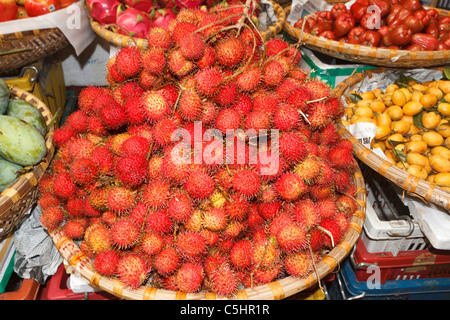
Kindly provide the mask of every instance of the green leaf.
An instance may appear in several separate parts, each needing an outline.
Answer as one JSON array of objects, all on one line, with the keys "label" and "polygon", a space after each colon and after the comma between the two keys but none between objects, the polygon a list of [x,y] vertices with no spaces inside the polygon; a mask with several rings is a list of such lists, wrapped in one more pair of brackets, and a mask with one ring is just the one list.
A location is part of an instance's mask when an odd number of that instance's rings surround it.
[{"label": "green leaf", "polygon": [[450,80],[450,67],[447,67],[446,69],[445,67],[443,71],[445,76],[447,80]]},{"label": "green leaf", "polygon": [[406,161],[406,156],[407,156],[405,152],[397,150],[395,148],[393,149],[392,150],[394,154],[397,158],[397,159],[403,163],[407,162]]},{"label": "green leaf", "polygon": [[358,94],[354,93],[350,93],[349,96],[350,100],[354,103],[356,103],[361,100],[362,100],[362,97]]},{"label": "green leaf", "polygon": [[413,116],[413,122],[415,126],[422,130],[424,130],[425,129],[422,122],[423,112],[423,110],[417,114]]},{"label": "green leaf", "polygon": [[401,73],[400,77],[396,79],[394,83],[398,85],[399,86],[403,86],[401,87],[408,86],[408,81],[415,81],[417,80],[410,76],[406,76],[402,73]]},{"label": "green leaf", "polygon": [[386,142],[387,140],[389,144],[394,148],[398,145],[404,143],[404,142],[392,140],[387,139]]}]

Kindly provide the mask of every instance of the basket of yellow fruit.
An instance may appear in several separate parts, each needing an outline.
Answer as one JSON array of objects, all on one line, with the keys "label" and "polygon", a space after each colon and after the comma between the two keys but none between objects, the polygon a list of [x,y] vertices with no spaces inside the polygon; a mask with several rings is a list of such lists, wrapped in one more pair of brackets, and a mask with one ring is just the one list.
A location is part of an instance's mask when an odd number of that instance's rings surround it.
[{"label": "basket of yellow fruit", "polygon": [[431,69],[401,70],[385,68],[377,68],[353,75],[336,86],[333,93],[345,100],[346,112],[339,125],[342,135],[353,142],[353,150],[356,157],[370,167],[401,188],[407,193],[418,197],[427,202],[433,203],[448,210],[450,206],[450,69],[439,68]]}]

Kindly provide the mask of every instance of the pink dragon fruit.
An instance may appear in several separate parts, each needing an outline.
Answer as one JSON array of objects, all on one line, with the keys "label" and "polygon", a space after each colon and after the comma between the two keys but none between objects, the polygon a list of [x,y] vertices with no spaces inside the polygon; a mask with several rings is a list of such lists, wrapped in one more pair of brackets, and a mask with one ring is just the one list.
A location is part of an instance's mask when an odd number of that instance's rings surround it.
[{"label": "pink dragon fruit", "polygon": [[168,9],[159,9],[152,12],[150,16],[152,20],[154,26],[165,28],[167,28],[167,27],[170,22],[171,21],[176,18],[176,15],[172,10]]},{"label": "pink dragon fruit", "polygon": [[86,0],[86,6],[92,18],[102,24],[112,24],[116,22],[116,17],[117,9],[120,4],[119,0]]},{"label": "pink dragon fruit", "polygon": [[181,8],[197,8],[205,1],[203,0],[175,0],[176,5]]},{"label": "pink dragon fruit", "polygon": [[137,38],[146,38],[149,31],[152,26],[152,22],[150,18],[145,13],[141,11],[131,7],[127,7],[123,5],[119,5],[117,13],[116,22],[117,27],[116,32]]},{"label": "pink dragon fruit", "polygon": [[148,13],[150,13],[155,6],[153,2],[153,0],[122,0],[121,2],[127,6],[130,7],[132,7],[138,10]]}]

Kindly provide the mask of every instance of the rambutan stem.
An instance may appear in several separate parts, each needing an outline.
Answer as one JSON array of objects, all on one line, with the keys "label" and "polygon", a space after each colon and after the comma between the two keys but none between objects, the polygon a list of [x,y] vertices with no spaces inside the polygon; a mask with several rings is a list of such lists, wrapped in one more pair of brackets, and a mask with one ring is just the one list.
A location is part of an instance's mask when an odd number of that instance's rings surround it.
[{"label": "rambutan stem", "polygon": [[322,292],[324,291],[324,290],[321,284],[321,280],[317,269],[314,257],[314,254],[311,247],[310,243],[308,243],[309,252],[310,254],[313,267],[317,279],[318,285]]},{"label": "rambutan stem", "polygon": [[303,112],[304,111],[298,110],[298,112],[302,115],[306,122],[308,122],[309,125],[311,125],[311,123],[308,118]]},{"label": "rambutan stem", "polygon": [[329,236],[331,240],[332,246],[333,247],[335,246],[334,239],[332,233],[328,230],[324,228],[321,226],[317,226],[321,231],[325,233]]},{"label": "rambutan stem", "polygon": [[263,261],[268,248],[269,243],[268,240],[265,244],[264,251],[262,257],[251,273],[250,275],[251,287],[253,290],[253,278],[254,272],[258,270],[262,262]]}]

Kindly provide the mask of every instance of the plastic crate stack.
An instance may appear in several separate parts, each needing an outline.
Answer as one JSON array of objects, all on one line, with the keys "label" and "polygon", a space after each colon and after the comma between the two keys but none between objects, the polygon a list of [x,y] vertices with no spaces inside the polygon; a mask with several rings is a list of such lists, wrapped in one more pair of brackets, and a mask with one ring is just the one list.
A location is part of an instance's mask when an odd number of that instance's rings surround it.
[{"label": "plastic crate stack", "polygon": [[445,300],[450,299],[450,250],[436,250],[429,243],[416,222],[411,216],[408,208],[399,197],[394,185],[390,183],[383,177],[360,162],[368,191],[365,224],[360,238],[349,256],[340,267],[333,282],[328,283],[328,299],[333,300],[353,300],[357,299],[372,300],[390,300],[394,299],[405,300]]}]

